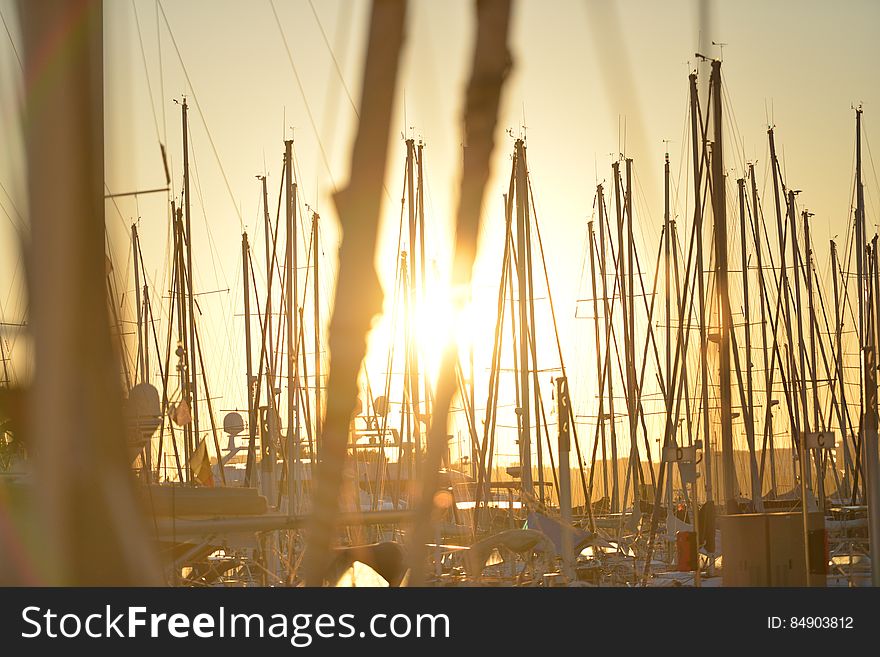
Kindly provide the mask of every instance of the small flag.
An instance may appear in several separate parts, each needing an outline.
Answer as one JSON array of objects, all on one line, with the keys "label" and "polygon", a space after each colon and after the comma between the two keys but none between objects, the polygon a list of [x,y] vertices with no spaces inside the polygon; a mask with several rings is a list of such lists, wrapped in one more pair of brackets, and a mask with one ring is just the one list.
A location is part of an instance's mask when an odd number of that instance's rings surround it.
[{"label": "small flag", "polygon": [[189,465],[193,477],[201,486],[213,487],[214,485],[210,459],[207,450],[206,440],[202,439],[198,446],[190,458]]},{"label": "small flag", "polygon": [[184,399],[173,408],[172,417],[173,421],[180,426],[184,426],[190,424],[192,421],[192,417],[189,405]]}]

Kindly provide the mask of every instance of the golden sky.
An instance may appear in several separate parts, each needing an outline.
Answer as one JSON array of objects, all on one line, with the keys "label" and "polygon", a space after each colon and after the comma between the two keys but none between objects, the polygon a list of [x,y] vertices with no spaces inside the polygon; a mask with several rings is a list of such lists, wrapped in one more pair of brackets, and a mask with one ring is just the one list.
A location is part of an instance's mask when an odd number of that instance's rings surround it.
[{"label": "golden sky", "polygon": [[[798,200],[815,213],[814,234],[820,271],[827,271],[827,239],[845,234],[851,199],[854,142],[852,104],[864,103],[866,136],[870,144],[880,101],[876,72],[880,5],[869,0],[831,3],[822,1],[709,3],[709,33],[699,32],[698,2],[601,2],[521,0],[515,3],[511,40],[515,67],[505,90],[493,179],[489,188],[474,283],[475,311],[478,378],[487,365],[503,241],[501,199],[509,172],[512,141],[504,132],[527,136],[530,171],[550,269],[549,274],[568,368],[577,372],[572,390],[579,413],[594,413],[591,324],[574,316],[591,316],[576,303],[587,294],[589,268],[584,269],[586,222],[592,217],[596,181],[610,181],[610,162],[622,152],[635,159],[637,243],[645,268],[653,271],[663,214],[662,165],[664,148],[670,152],[676,213],[688,218],[686,134],[687,79],[699,43],[714,58],[723,54],[711,41],[722,42],[729,125],[726,166],[730,185],[753,160],[766,194],[767,122],[774,123],[789,184],[804,191]],[[169,149],[175,193],[179,194],[181,166],[180,96],[186,93],[191,106],[194,238],[197,290],[219,292],[200,297],[203,332],[216,364],[209,367],[218,409],[244,406],[240,238],[247,229],[262,264],[261,194],[256,175],[267,173],[273,207],[277,196],[284,138],[294,135],[301,200],[322,214],[323,270],[332,274],[338,233],[331,194],[345,182],[358,102],[368,3],[356,0],[161,0],[105,3],[106,184],[114,192],[158,187],[164,183],[158,141]],[[428,250],[439,279],[446,271],[461,152],[460,114],[473,34],[472,2],[411,1],[389,172],[382,244],[377,260],[389,295],[396,261],[396,235],[406,135],[425,140]],[[10,37],[0,32],[0,125],[9,144],[0,160],[0,206],[12,219],[0,212],[0,311],[4,322],[22,318],[21,275],[14,230],[15,208],[25,213],[17,116],[17,63],[12,45],[20,49],[13,1],[0,0]],[[107,214],[121,290],[133,291],[127,227],[138,221],[150,283],[167,296],[167,201],[162,195],[107,203]],[[877,177],[866,151],[865,177],[869,227],[877,216]],[[547,321],[539,319],[543,356],[556,365]],[[381,377],[386,347],[374,344],[369,363]],[[325,277],[325,314],[333,283]],[[546,301],[538,301],[538,314],[549,317]],[[291,63],[275,18],[276,13],[290,50]]]}]

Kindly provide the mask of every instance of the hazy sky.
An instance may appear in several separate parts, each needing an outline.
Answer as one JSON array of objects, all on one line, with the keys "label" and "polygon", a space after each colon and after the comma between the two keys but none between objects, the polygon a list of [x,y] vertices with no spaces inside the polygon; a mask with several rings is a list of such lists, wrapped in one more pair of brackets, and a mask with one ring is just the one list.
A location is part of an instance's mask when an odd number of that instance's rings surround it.
[{"label": "hazy sky", "polygon": [[[321,212],[325,271],[333,271],[338,232],[330,194],[345,182],[360,90],[368,2],[357,0],[275,0],[274,7],[290,49],[291,64],[269,0],[229,0],[122,0],[105,3],[106,180],[112,192],[158,187],[164,183],[158,141],[169,149],[175,193],[179,194],[181,166],[180,96],[188,94],[193,144],[194,246],[197,290],[219,292],[199,297],[207,343],[217,357],[211,373],[222,410],[244,405],[240,238],[246,228],[263,263],[259,174],[268,173],[273,209],[278,191],[284,137],[294,135],[301,200]],[[592,217],[596,181],[610,180],[610,162],[621,152],[635,159],[637,239],[645,267],[652,270],[663,216],[662,175],[664,140],[668,140],[677,212],[689,217],[685,204],[687,79],[700,38],[695,1],[598,2],[518,0],[510,35],[515,66],[505,89],[498,145],[475,278],[475,297],[494,304],[503,240],[500,199],[509,172],[512,141],[503,131],[527,135],[530,169],[568,368],[593,368],[577,361],[593,351],[591,325],[574,317],[588,280],[582,276],[587,221]],[[852,104],[864,103],[866,136],[870,144],[880,101],[876,67],[880,57],[880,4],[870,0],[779,2],[753,0],[710,3],[711,27],[702,42],[722,42],[729,122],[726,167],[730,184],[744,172],[745,161],[757,161],[761,192],[766,191],[767,123],[773,121],[789,184],[804,191],[798,201],[815,213],[814,235],[821,272],[826,270],[828,238],[845,234],[851,199],[854,145]],[[378,262],[389,288],[395,262],[397,217],[405,151],[401,132],[426,141],[429,253],[444,273],[460,163],[462,97],[470,60],[474,21],[472,2],[413,0],[410,9],[387,187],[386,220]],[[127,226],[138,219],[150,283],[167,295],[167,199],[160,195],[106,205],[121,289],[132,289]],[[0,33],[0,119],[7,148],[0,158],[0,179],[12,198],[0,192],[0,205],[9,214],[25,209],[16,112],[17,62],[10,42],[20,49],[13,2],[0,0],[0,10],[12,34]],[[13,227],[0,213],[0,311],[6,321],[21,319]],[[877,221],[877,178],[866,150],[865,178],[870,225]],[[573,389],[579,410],[594,412],[589,383]],[[492,337],[484,320],[476,331],[484,346]],[[382,363],[385,354],[376,349],[370,362]],[[709,46],[707,56],[721,56],[720,48]],[[341,81],[322,30],[341,70]],[[556,347],[541,343],[551,356]]]}]

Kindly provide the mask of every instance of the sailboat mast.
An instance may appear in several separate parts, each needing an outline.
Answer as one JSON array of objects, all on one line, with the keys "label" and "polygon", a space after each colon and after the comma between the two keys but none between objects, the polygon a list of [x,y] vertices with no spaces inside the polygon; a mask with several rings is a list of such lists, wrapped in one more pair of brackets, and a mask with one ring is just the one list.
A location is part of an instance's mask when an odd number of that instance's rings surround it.
[{"label": "sailboat mast", "polygon": [[[800,268],[798,264],[799,250],[794,190],[788,190],[788,212],[790,223],[791,236],[792,266],[794,270],[794,279],[793,284],[795,296],[795,305],[797,337],[797,344],[791,347],[797,351],[799,361],[800,375],[791,379],[799,384],[799,394],[801,403],[802,419],[801,431],[796,433],[795,437],[799,446],[801,445],[800,435],[810,431],[810,421],[807,400],[806,389],[808,374],[806,366],[802,315],[803,317],[800,278]],[[801,461],[803,468],[801,475],[805,480],[807,489],[812,490],[812,474],[809,454],[805,454]]]},{"label": "sailboat mast", "polygon": [[721,440],[723,471],[723,487],[727,514],[738,513],[736,482],[733,448],[730,337],[731,326],[728,273],[726,199],[723,148],[721,65],[720,60],[713,60],[711,66],[710,83],[712,96],[714,137],[711,157],[713,204],[715,272],[717,293],[719,302],[719,370],[721,425]]},{"label": "sailboat mast", "polygon": [[[761,331],[763,366],[764,370],[765,403],[764,450],[769,441],[770,459],[770,472],[771,484],[770,493],[771,497],[776,497],[776,477],[774,443],[772,430],[772,376],[767,335],[767,303],[765,299],[766,294],[764,288],[762,237],[762,222],[759,205],[754,163],[749,163],[749,174],[751,186],[752,210],[751,224],[753,233],[760,294],[759,298],[761,314]],[[762,460],[760,484],[763,492],[763,479],[764,449],[762,451]]]},{"label": "sailboat mast", "polygon": [[[810,358],[813,375],[812,387],[813,391],[813,428],[817,431],[825,431],[824,420],[820,415],[820,409],[818,387],[818,365],[815,334],[816,322],[814,303],[813,297],[812,254],[809,219],[813,215],[805,209],[802,213],[804,232],[804,261],[808,312],[807,317],[810,323],[809,332]],[[821,450],[816,450],[815,456],[817,471],[817,485],[819,496],[820,509],[825,509],[824,471],[824,456]]]},{"label": "sailboat mast", "polygon": [[[609,488],[606,442],[605,413],[604,401],[605,377],[607,373],[603,365],[600,336],[599,303],[596,278],[595,234],[592,220],[588,224],[588,239],[593,302],[595,343],[596,347],[596,366],[599,371],[599,399],[597,419],[598,430],[597,437],[601,439],[602,455],[603,495],[607,497]],[[595,470],[595,463],[596,445],[594,444],[592,460],[590,470],[590,480],[589,491],[590,499],[586,500],[586,504],[592,504],[593,481]],[[601,184],[598,188],[598,198],[601,203]]]},{"label": "sailboat mast", "polygon": [[[701,133],[699,126],[700,122],[696,73],[690,73],[689,78],[692,148],[694,183],[694,222],[696,237],[696,262],[695,275],[697,279],[700,341],[700,367],[701,393],[706,479],[705,484],[706,502],[710,509],[714,499],[713,482],[713,462],[709,416],[708,372],[707,349],[707,326],[706,319],[703,244],[702,181],[701,155],[704,151]],[[709,524],[706,528],[707,549],[710,553],[714,552],[714,530]],[[710,559],[710,573],[713,568],[713,563]],[[699,506],[696,499],[695,506]]]},{"label": "sailboat mast", "polygon": [[[670,220],[670,165],[668,151],[664,156],[664,277],[666,333],[665,348],[666,387],[665,393],[666,417],[666,434],[664,440],[664,447],[677,444],[675,436],[675,429],[676,423],[673,417],[673,384],[672,355],[671,299],[672,295],[671,284],[671,248],[672,234]],[[672,464],[669,464],[666,476],[667,532],[667,550],[670,563],[672,556],[671,530],[673,515],[673,497],[674,489]],[[662,452],[661,463],[663,463]]]},{"label": "sailboat mast", "polygon": [[[183,359],[188,354],[189,344],[187,328],[188,315],[186,308],[185,260],[183,245],[183,211],[181,207],[173,208],[174,226],[175,276],[174,284],[175,290],[173,295],[177,301],[177,312],[179,345],[176,353],[179,384],[183,394],[184,401],[188,404],[192,404],[192,395],[189,376],[187,376],[188,364]],[[193,428],[191,423],[184,423],[184,450],[185,462],[187,464],[194,448],[193,441]],[[186,481],[190,479],[190,471],[187,466],[183,471],[186,475]]]},{"label": "sailboat mast", "polygon": [[762,484],[754,457],[755,435],[754,404],[754,394],[752,376],[752,348],[751,335],[749,281],[749,259],[747,253],[747,237],[745,183],[744,178],[739,178],[737,182],[740,225],[741,260],[743,289],[743,307],[745,338],[746,377],[746,401],[747,409],[744,409],[743,415],[750,454],[750,475],[752,498],[756,511],[763,511]]},{"label": "sailboat mast", "polygon": [[[264,221],[267,293],[266,294],[266,316],[263,340],[266,345],[267,363],[266,367],[267,399],[271,400],[275,395],[274,366],[275,362],[273,340],[273,310],[272,289],[274,265],[275,241],[274,232],[272,228],[268,203],[268,196],[266,176],[259,176],[262,192]],[[270,409],[272,404],[268,403]]]},{"label": "sailboat mast", "polygon": [[292,181],[292,140],[285,140],[284,164],[285,210],[287,241],[285,260],[287,296],[286,311],[286,320],[287,428],[286,444],[288,513],[294,513],[294,500],[296,489],[297,465],[299,461],[299,416],[296,373],[297,367],[296,343],[298,312],[296,277],[296,251],[297,239],[295,221],[296,202],[295,198],[296,190],[295,185]]},{"label": "sailboat mast", "polygon": [[185,271],[186,273],[187,307],[189,317],[188,324],[189,333],[188,346],[190,389],[190,395],[192,407],[192,418],[193,450],[199,443],[199,426],[196,348],[193,279],[192,246],[190,182],[189,167],[188,117],[188,105],[184,96],[182,108],[183,154],[184,180],[184,200],[186,259]]},{"label": "sailboat mast", "polygon": [[[866,322],[864,306],[865,292],[864,288],[865,274],[865,260],[866,236],[863,187],[862,183],[861,138],[861,119],[862,111],[860,107],[856,110],[856,184],[855,234],[856,240],[854,250],[856,254],[856,267],[857,271],[856,288],[858,303],[858,336],[860,349],[866,345],[867,338],[865,326]],[[866,373],[862,372],[860,376],[860,405],[864,410],[865,380]]]},{"label": "sailboat mast", "polygon": [[837,247],[835,241],[831,239],[830,244],[834,302],[834,342],[836,378],[836,383],[839,388],[842,411],[839,415],[839,419],[843,454],[845,466],[843,481],[845,495],[849,495],[851,491],[851,482],[850,478],[853,466],[849,446],[846,438],[848,433],[844,418],[847,414],[846,403],[843,364],[842,339],[842,323],[838,277],[838,262]]},{"label": "sailboat mast", "polygon": [[420,469],[422,447],[421,440],[421,411],[419,365],[419,352],[417,338],[419,314],[418,289],[419,272],[417,262],[417,240],[418,228],[416,214],[415,163],[415,148],[413,139],[407,139],[406,179],[409,235],[409,288],[408,293],[410,301],[408,313],[411,323],[411,328],[406,348],[410,355],[409,374],[409,390],[413,416],[412,427],[414,442],[414,464],[417,473]]},{"label": "sailboat mast", "polygon": [[[628,334],[624,341],[630,346],[630,357],[626,359],[630,418],[631,461],[633,476],[633,505],[638,515],[640,509],[641,491],[640,486],[643,482],[642,471],[637,441],[638,425],[638,415],[640,407],[640,395],[636,372],[635,325],[635,303],[636,269],[634,261],[634,241],[632,199],[632,158],[625,158],[625,166],[626,186],[624,192],[624,211],[627,227],[627,268],[629,279],[629,301],[627,309],[629,314]],[[621,243],[620,256],[623,259],[623,247]]]},{"label": "sailboat mast", "polygon": [[519,447],[521,463],[521,476],[522,490],[530,496],[534,491],[531,457],[529,367],[528,316],[529,292],[526,271],[526,222],[528,221],[526,201],[528,194],[527,174],[524,144],[522,138],[515,141],[516,190],[517,254],[516,265],[519,320],[519,380],[520,398]]},{"label": "sailboat mast", "polygon": [[[603,369],[607,384],[609,405],[607,417],[609,422],[610,438],[610,448],[612,464],[611,471],[611,487],[610,508],[612,513],[619,513],[619,478],[613,383],[613,376],[611,364],[611,351],[610,347],[612,332],[613,288],[611,298],[609,294],[607,280],[607,262],[605,229],[606,221],[603,186],[599,185],[597,189],[597,199],[599,219],[599,260],[600,274],[602,282],[603,314],[605,329],[605,353]],[[605,418],[599,417],[600,421],[604,422]],[[600,390],[600,395],[604,394],[604,390]]]},{"label": "sailboat mast", "polygon": [[256,431],[257,423],[253,393],[252,350],[250,303],[249,256],[249,247],[247,234],[246,232],[242,234],[242,261],[245,337],[246,382],[248,414],[248,428],[249,438],[245,477],[245,486],[249,488],[255,463],[256,437]]},{"label": "sailboat mast", "polygon": [[145,361],[144,352],[145,340],[143,326],[142,306],[140,282],[140,271],[138,258],[139,246],[137,227],[133,222],[131,229],[134,279],[135,287],[136,313],[137,329],[137,346],[139,382],[144,383],[147,379],[147,367]]}]

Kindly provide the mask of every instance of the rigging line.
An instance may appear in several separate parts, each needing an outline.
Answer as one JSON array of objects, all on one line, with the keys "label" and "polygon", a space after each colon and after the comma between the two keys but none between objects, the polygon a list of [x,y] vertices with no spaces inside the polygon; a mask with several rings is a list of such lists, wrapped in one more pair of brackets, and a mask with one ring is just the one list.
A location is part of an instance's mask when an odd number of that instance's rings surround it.
[{"label": "rigging line", "polygon": [[[198,165],[198,159],[194,155],[192,160],[195,185],[199,200],[207,238],[209,245],[209,253],[216,283],[219,287],[221,279],[226,289],[230,289],[229,281],[222,266],[218,269],[218,262],[221,258],[212,232],[210,223],[207,219],[206,205],[204,199]],[[231,335],[229,322],[222,322],[225,335],[224,345],[231,350],[235,344]],[[216,342],[216,334],[209,330],[211,334],[206,337]],[[228,371],[232,359],[224,359]],[[228,301],[231,308],[234,302],[231,296]],[[213,328],[213,323],[208,321],[208,326]],[[193,274],[195,284],[196,271],[194,269]],[[228,382],[230,377],[224,377]],[[228,394],[228,389],[223,391]],[[202,376],[208,376],[204,372]],[[188,239],[193,238],[188,235]]]},{"label": "rigging line", "polygon": [[[306,233],[311,234],[311,230],[306,230],[305,222],[310,215],[306,210],[307,206],[305,202],[304,195],[298,192],[296,196],[299,210],[297,214],[297,225],[295,228],[299,229],[301,241],[298,239],[298,244],[305,244],[309,241]],[[296,150],[296,144],[294,141],[291,148],[293,163],[293,167],[292,171],[297,190],[299,190],[299,181],[302,177],[301,169]],[[317,206],[318,201],[316,193],[315,202]]]},{"label": "rigging line", "polygon": [[863,121],[862,126],[862,131],[864,134],[864,142],[867,147],[869,158],[871,165],[872,171],[874,175],[874,181],[876,186],[880,189],[880,182],[878,182],[877,172],[875,167],[872,153],[870,145],[870,141],[867,134],[866,126]]},{"label": "rigging line", "polygon": [[0,11],[0,20],[2,20],[5,30],[16,58],[18,62],[19,67],[23,72],[23,67],[21,59],[19,53],[12,36],[4,15],[2,11]]},{"label": "rigging line", "polygon": [[21,213],[18,209],[13,199],[4,184],[0,180],[0,190],[2,190],[22,226],[24,226],[24,219]]},{"label": "rigging line", "polygon": [[136,7],[135,0],[131,0],[131,4],[135,20],[140,50],[148,91],[150,98],[150,105],[155,127],[157,139],[161,144],[158,121],[155,108],[154,96],[152,90],[143,41],[138,12]]},{"label": "rigging line", "polygon": [[200,117],[205,128],[205,131],[222,176],[232,204],[236,214],[240,223],[240,228],[244,231],[244,224],[239,207],[235,200],[227,175],[223,166],[218,152],[196,93],[175,38],[171,29],[167,16],[160,0],[156,0],[176,53]]},{"label": "rigging line", "polygon": [[277,26],[284,45],[288,60],[293,71],[296,83],[301,95],[311,127],[317,141],[324,165],[329,177],[335,194],[338,190],[329,161],[327,154],[325,150],[306,95],[285,34],[275,7],[274,0],[270,0],[269,3]]},{"label": "rigging line", "polygon": [[7,217],[10,223],[15,231],[22,235],[24,234],[24,226],[17,223],[15,219],[9,213],[3,203],[0,203],[0,208]]},{"label": "rigging line", "polygon": [[333,62],[335,69],[347,98],[357,118],[360,119],[359,112],[353,100],[345,80],[338,61],[330,44],[320,19],[313,4],[312,0],[308,0],[309,5],[316,21],[325,44]]},{"label": "rigging line", "polygon": [[[104,187],[117,212],[119,218],[122,224],[125,231],[128,232],[130,228],[124,215],[121,211],[118,203],[117,198],[112,195],[112,192],[106,182],[104,182]],[[109,247],[109,240],[108,242],[108,249]]]},{"label": "rigging line", "polygon": [[[160,94],[161,99],[165,99],[164,70],[162,52],[161,33],[159,17],[159,0],[156,0],[155,5],[156,38],[157,50],[157,55],[159,70]],[[162,115],[162,122],[164,143],[167,143],[167,123],[165,105],[164,101],[160,103]],[[171,155],[167,154],[169,161],[169,167],[172,167]],[[172,195],[174,194],[172,185]]]}]

